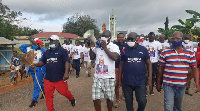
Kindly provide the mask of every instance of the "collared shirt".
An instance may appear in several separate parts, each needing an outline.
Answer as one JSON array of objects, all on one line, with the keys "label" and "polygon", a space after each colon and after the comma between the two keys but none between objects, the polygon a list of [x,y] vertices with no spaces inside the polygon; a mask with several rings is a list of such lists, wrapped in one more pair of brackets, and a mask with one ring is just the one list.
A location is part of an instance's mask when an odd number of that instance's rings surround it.
[{"label": "collared shirt", "polygon": [[124,61],[123,70],[124,73],[123,78],[123,83],[128,84],[126,85],[136,86],[145,85],[146,81],[145,80],[145,75],[146,71],[145,64],[146,60],[150,59],[149,54],[146,48],[140,45],[137,45],[136,48],[132,48],[127,45],[125,45],[125,47],[122,52],[121,57],[121,61]]},{"label": "collared shirt", "polygon": [[195,53],[190,50],[189,50],[184,47],[178,52],[171,47],[165,50],[160,54],[159,65],[164,66],[165,66],[164,70],[163,79],[163,84],[171,86],[182,87],[186,86],[187,77],[188,73],[188,68],[191,67],[195,67],[197,66],[196,59],[194,54]]},{"label": "collared shirt", "polygon": [[[119,47],[120,53],[121,54],[124,47],[125,47],[125,43],[124,42],[121,46],[121,43],[117,42],[112,42],[115,44]],[[116,62],[115,60],[115,68],[119,68],[120,61],[120,57]]]},{"label": "collared shirt", "polygon": [[54,82],[62,80],[65,72],[65,62],[69,62],[69,60],[67,50],[66,50],[61,47],[56,48],[58,49],[53,50],[49,49],[44,53],[41,61],[45,64],[46,64],[46,73],[47,71],[45,78],[46,79],[50,81],[50,82]]}]

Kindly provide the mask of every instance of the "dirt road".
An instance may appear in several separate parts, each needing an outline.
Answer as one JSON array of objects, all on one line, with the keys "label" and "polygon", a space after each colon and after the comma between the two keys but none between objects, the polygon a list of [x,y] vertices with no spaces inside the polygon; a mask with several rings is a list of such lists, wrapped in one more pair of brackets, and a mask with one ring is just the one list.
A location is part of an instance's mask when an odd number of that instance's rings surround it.
[{"label": "dirt road", "polygon": [[[72,92],[77,102],[76,106],[72,107],[70,103],[66,98],[61,95],[56,91],[55,90],[54,97],[54,105],[55,111],[94,111],[93,103],[91,95],[92,95],[91,91],[92,83],[92,77],[86,77],[85,73],[83,72],[85,68],[82,68],[81,71],[80,77],[78,78],[75,77],[75,72],[72,73],[69,80],[68,81],[70,91]],[[1,94],[0,95],[0,111],[46,111],[45,100],[43,99],[38,99],[38,103],[37,107],[31,108],[27,107],[30,105],[31,101],[32,94],[33,88],[33,83],[31,82],[26,85],[22,86],[17,89]],[[163,100],[164,100],[163,96],[163,92],[158,94],[156,91],[154,96],[148,96],[148,101],[146,107],[146,111],[162,111],[163,109]],[[184,101],[183,107],[183,111],[199,111],[200,109],[200,103],[199,105],[200,97],[200,93],[198,93],[192,96],[190,96],[186,95]],[[126,111],[125,104],[125,103],[122,99],[119,108],[113,108],[114,111]],[[102,99],[102,111],[106,111],[107,110],[106,106],[106,102],[105,99]],[[137,105],[135,98],[134,100],[134,107],[136,111]]]}]

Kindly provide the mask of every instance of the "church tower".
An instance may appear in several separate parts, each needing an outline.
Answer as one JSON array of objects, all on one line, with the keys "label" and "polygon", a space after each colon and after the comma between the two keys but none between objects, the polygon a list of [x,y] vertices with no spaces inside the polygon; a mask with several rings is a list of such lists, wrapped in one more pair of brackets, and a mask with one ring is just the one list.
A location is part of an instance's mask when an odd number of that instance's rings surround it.
[{"label": "church tower", "polygon": [[116,14],[115,16],[113,9],[111,15],[109,15],[109,30],[111,33],[112,37],[111,41],[112,39],[112,41],[117,39],[116,35],[117,37],[117,35],[116,31],[117,33],[116,28]]}]

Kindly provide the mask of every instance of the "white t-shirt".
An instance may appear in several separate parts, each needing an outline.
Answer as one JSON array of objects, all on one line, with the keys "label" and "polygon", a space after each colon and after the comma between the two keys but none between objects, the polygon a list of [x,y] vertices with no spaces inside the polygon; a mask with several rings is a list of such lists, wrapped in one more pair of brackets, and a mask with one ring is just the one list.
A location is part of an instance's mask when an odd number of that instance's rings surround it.
[{"label": "white t-shirt", "polygon": [[143,42],[142,46],[146,47],[149,53],[150,59],[151,62],[154,63],[158,62],[158,57],[159,59],[158,55],[158,51],[161,50],[162,50],[162,46],[160,42],[154,40],[153,42],[145,41]]},{"label": "white t-shirt", "polygon": [[[95,71],[94,77],[99,78],[104,78],[102,79],[109,78],[114,78],[115,80],[115,61],[109,58],[108,56],[102,48],[94,48],[94,50],[93,50],[96,55],[96,59],[95,64],[96,62]],[[120,51],[118,46],[117,45],[112,43],[111,41],[107,46],[108,50],[112,52],[115,52],[120,55]]]},{"label": "white t-shirt", "polygon": [[[42,57],[42,51],[40,50],[34,50],[34,54],[35,55],[33,63],[38,63],[40,58]],[[29,50],[33,50],[34,49],[31,49],[29,46],[27,49],[27,52],[31,51]]]},{"label": "white t-shirt", "polygon": [[90,62],[91,61],[90,58],[90,54],[89,56],[90,50],[90,48],[88,48],[84,47],[84,52],[83,50],[84,57],[84,61],[86,61]]},{"label": "white t-shirt", "polygon": [[82,46],[73,46],[72,53],[73,51],[74,59],[80,59],[81,57],[80,53],[81,55],[81,52],[83,52]]},{"label": "white t-shirt", "polygon": [[68,55],[70,55],[72,50],[73,46],[72,44],[67,45],[65,44],[64,43],[62,47],[68,51]]},{"label": "white t-shirt", "polygon": [[169,43],[165,42],[163,43],[161,43],[163,51],[164,50],[167,48],[171,48],[170,47]]},{"label": "white t-shirt", "polygon": [[194,49],[193,42],[191,41],[187,44],[183,42],[182,41],[182,45],[187,49],[191,49],[189,50],[194,51]]}]

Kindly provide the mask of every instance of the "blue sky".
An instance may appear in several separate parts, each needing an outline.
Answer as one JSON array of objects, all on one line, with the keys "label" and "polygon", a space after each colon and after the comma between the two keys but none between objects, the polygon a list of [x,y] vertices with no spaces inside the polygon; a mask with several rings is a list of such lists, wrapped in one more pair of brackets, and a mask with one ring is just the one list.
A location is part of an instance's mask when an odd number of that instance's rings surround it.
[{"label": "blue sky", "polygon": [[92,18],[97,20],[97,25],[101,31],[102,23],[106,23],[108,30],[108,18],[111,13],[113,9],[117,17],[117,30],[124,31],[128,30],[129,31],[133,31],[139,34],[144,33],[142,34],[147,34],[151,31],[158,33],[157,30],[159,28],[163,28],[164,26],[165,19],[168,15],[170,22],[170,26],[174,25],[178,25],[178,18],[184,19],[192,17],[184,11],[188,9],[195,10],[200,12],[200,0],[2,0],[3,4],[9,6],[11,10],[22,11],[24,18],[25,16],[28,20],[23,23],[24,26],[30,26],[31,28],[42,29],[47,32],[57,32],[62,31],[62,25],[67,22],[67,18],[76,13],[84,14],[88,15]]}]

